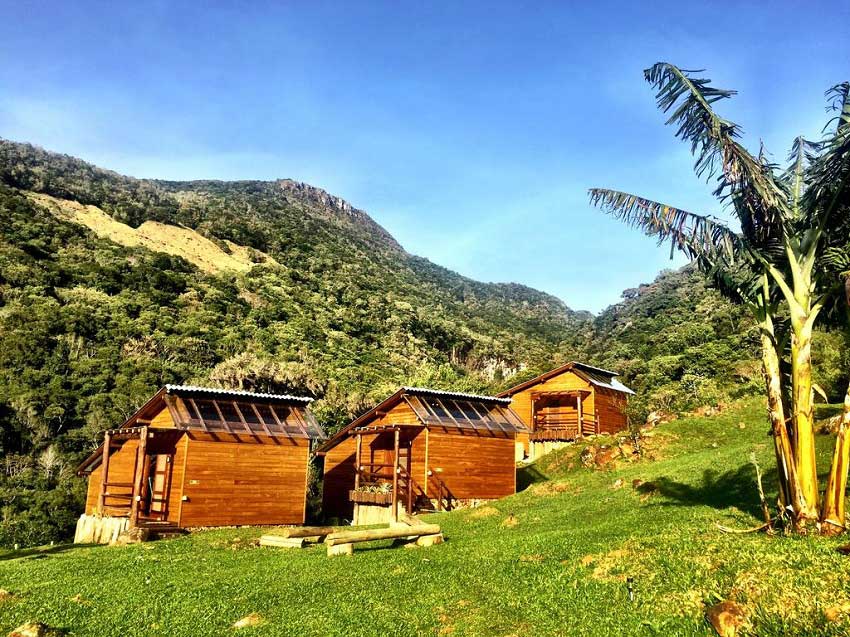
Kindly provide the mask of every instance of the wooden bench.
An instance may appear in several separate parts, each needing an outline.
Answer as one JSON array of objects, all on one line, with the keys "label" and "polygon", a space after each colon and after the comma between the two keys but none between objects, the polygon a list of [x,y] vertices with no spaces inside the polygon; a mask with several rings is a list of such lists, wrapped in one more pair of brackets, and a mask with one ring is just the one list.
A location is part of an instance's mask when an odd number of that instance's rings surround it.
[{"label": "wooden bench", "polygon": [[441,543],[443,539],[440,526],[431,524],[421,524],[421,525],[357,531],[341,531],[330,534],[326,537],[327,553],[329,557],[340,555],[353,555],[354,544],[379,540],[404,538],[414,540],[415,544],[421,546],[430,546]]}]

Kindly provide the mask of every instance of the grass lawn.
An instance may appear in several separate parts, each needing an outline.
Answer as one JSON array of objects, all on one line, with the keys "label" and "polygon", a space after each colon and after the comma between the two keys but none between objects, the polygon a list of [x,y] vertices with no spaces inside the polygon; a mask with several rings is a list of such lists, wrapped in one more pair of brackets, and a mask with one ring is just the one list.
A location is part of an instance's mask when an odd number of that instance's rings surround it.
[{"label": "grass lawn", "polygon": [[[773,491],[773,452],[761,403],[748,400],[715,417],[683,419],[658,428],[648,444],[655,458],[596,472],[580,466],[575,447],[551,454],[522,473],[528,487],[519,494],[478,509],[429,516],[443,526],[448,542],[432,548],[390,548],[390,541],[357,546],[354,556],[328,559],[323,546],[301,550],[256,548],[250,543],[263,529],[242,529],[201,532],[179,539],[125,547],[64,547],[0,555],[0,586],[16,594],[0,604],[0,635],[28,620],[38,620],[77,635],[343,635],[347,637],[379,635],[714,635],[704,619],[704,606],[726,598],[742,602],[751,615],[745,635],[850,635],[850,604],[830,622],[823,612],[850,602],[850,559],[834,550],[843,540],[722,534],[714,523],[745,528],[759,523],[759,510],[750,453],[754,450],[767,473],[764,485]],[[234,621],[257,612],[264,622],[251,628],[233,629]],[[829,462],[831,439],[820,439],[822,460]],[[634,578],[634,600],[630,601],[625,578]]]}]

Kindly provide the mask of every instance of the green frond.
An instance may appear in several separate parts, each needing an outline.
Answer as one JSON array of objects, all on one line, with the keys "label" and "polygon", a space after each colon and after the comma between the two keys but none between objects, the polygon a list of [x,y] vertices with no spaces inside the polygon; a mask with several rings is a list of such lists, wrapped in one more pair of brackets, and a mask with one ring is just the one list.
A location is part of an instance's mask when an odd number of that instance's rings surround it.
[{"label": "green frond", "polygon": [[829,236],[836,237],[842,242],[850,233],[850,82],[843,82],[827,91],[827,97],[831,104],[831,108],[838,114],[830,121],[835,123],[834,131],[827,134],[818,146],[819,152],[811,161],[806,171],[807,188],[803,198],[803,204],[808,212],[808,222],[810,226],[816,226]]},{"label": "green frond", "polygon": [[676,136],[691,144],[691,149],[696,158],[695,169],[698,176],[717,177],[718,185],[714,194],[722,200],[732,204],[740,221],[743,233],[754,246],[759,247],[775,243],[785,231],[785,220],[792,215],[787,203],[788,192],[775,177],[773,166],[765,160],[756,159],[737,141],[741,134],[740,128],[735,124],[718,116],[711,107],[715,102],[733,96],[735,91],[712,87],[709,79],[692,77],[697,71],[683,70],[663,61],[644,71],[645,78],[657,91],[657,104],[664,113],[672,112],[666,124],[678,126]]},{"label": "green frond", "polygon": [[722,222],[714,217],[697,214],[631,194],[608,189],[594,188],[589,191],[591,204],[632,226],[640,229],[650,236],[656,237],[660,245],[669,241],[672,250],[680,250],[692,261],[706,260],[714,264],[733,264],[746,250],[741,237]]}]

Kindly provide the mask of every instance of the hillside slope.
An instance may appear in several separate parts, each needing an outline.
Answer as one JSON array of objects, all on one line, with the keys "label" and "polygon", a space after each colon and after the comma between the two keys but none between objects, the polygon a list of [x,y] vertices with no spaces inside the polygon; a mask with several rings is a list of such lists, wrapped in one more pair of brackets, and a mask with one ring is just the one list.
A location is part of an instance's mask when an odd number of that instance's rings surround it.
[{"label": "hillside slope", "polygon": [[134,179],[25,144],[0,140],[0,450],[12,468],[0,477],[0,500],[8,514],[0,523],[0,545],[58,539],[67,533],[79,508],[81,483],[70,470],[100,440],[103,429],[118,425],[163,384],[187,382],[314,395],[317,416],[331,431],[404,384],[477,391],[496,391],[574,358],[615,368],[638,390],[637,415],[657,404],[669,409],[689,409],[753,389],[752,342],[735,328],[746,320],[739,309],[720,299],[694,272],[667,273],[596,318],[570,309],[557,298],[518,284],[490,284],[473,281],[407,252],[368,215],[320,189],[293,181],[179,182]]},{"label": "hillside slope", "polygon": [[[761,401],[749,399],[715,417],[683,419],[655,430],[644,443],[650,457],[602,471],[582,468],[575,447],[551,455],[528,471],[532,484],[521,493],[477,509],[428,516],[443,527],[448,542],[432,548],[407,550],[382,542],[359,546],[352,557],[328,559],[323,546],[301,550],[256,548],[251,541],[267,530],[246,528],[195,533],[186,538],[127,547],[58,547],[20,553],[0,553],[0,581],[14,596],[0,605],[0,630],[9,630],[26,620],[39,620],[82,636],[112,634],[195,636],[228,634],[234,622],[255,612],[262,623],[249,631],[257,635],[399,636],[440,635],[574,635],[599,637],[665,635],[709,637],[713,632],[704,619],[706,607],[727,598],[744,605],[748,618],[743,635],[798,635],[839,636],[850,632],[850,571],[835,548],[841,539],[723,534],[714,523],[742,528],[759,523],[759,511],[754,469],[748,459],[754,451],[764,470],[773,466]],[[764,484],[775,498],[770,470]],[[832,442],[824,437],[818,441],[827,450]]]}]

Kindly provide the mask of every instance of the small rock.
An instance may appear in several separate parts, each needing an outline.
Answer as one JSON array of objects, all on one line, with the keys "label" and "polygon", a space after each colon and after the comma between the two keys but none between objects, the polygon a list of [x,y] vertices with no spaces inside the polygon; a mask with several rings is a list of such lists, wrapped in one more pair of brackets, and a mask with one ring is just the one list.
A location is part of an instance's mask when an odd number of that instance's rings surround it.
[{"label": "small rock", "polygon": [[8,634],[8,637],[50,637],[57,633],[47,625],[40,622],[28,622],[18,627]]},{"label": "small rock", "polygon": [[739,422],[737,426],[738,426],[738,428],[742,430],[746,428],[746,424],[743,422]]},{"label": "small rock", "polygon": [[719,447],[718,443],[714,442],[711,445],[712,448],[717,448]]},{"label": "small rock", "polygon": [[257,613],[252,613],[240,619],[233,624],[233,628],[238,629],[260,625],[264,622],[263,618]]},{"label": "small rock", "polygon": [[615,489],[619,489],[623,487],[624,483],[623,479],[618,479],[613,483],[612,488]]},{"label": "small rock", "polygon": [[599,467],[603,467],[609,465],[616,459],[618,452],[615,448],[609,447],[603,447],[596,453],[595,460],[595,464]]},{"label": "small rock", "polygon": [[122,532],[111,544],[115,546],[124,546],[131,544],[146,542],[149,538],[149,530],[145,528],[134,527]]},{"label": "small rock", "polygon": [[598,449],[594,445],[590,445],[583,450],[580,455],[580,459],[583,466],[590,468],[594,465]]},{"label": "small rock", "polygon": [[736,637],[738,630],[743,624],[746,618],[746,615],[743,607],[733,601],[725,600],[709,608],[706,614],[706,617],[720,637]]}]

